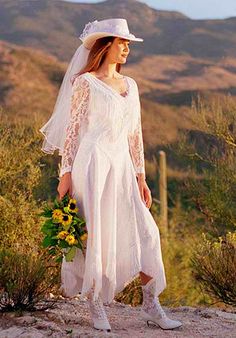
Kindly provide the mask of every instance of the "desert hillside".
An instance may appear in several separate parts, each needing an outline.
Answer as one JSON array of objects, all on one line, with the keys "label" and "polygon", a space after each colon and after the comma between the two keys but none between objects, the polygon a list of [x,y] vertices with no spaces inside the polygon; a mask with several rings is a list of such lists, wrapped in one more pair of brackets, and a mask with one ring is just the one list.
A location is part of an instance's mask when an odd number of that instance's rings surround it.
[{"label": "desert hillside", "polygon": [[20,47],[16,45],[0,41],[0,105],[7,109],[9,114],[20,116],[29,116],[33,113],[37,113],[45,117],[48,117],[52,110],[55,99],[66,68],[66,65],[59,61],[54,57],[35,49],[24,47]]},{"label": "desert hillside", "polygon": [[97,3],[73,3],[57,0],[44,0],[36,1],[26,0],[22,1],[14,0],[0,0],[0,38],[9,42],[41,49],[52,54],[65,61],[69,60],[74,49],[79,42],[78,37],[84,26],[89,21],[100,20],[112,17],[122,17],[128,20],[130,31],[136,35],[144,38],[144,43],[134,43],[130,60],[134,62],[148,55],[190,55],[194,57],[218,59],[226,56],[236,57],[236,51],[235,47],[236,41],[236,17],[223,20],[193,20],[178,12],[157,10],[141,2],[134,0],[109,0]]},{"label": "desert hillside", "polygon": [[[155,151],[156,147],[163,144],[175,142],[180,129],[190,129],[194,127],[190,110],[191,100],[199,93],[206,93],[219,96],[225,93],[236,95],[236,58],[230,57],[214,62],[210,59],[206,60],[189,56],[154,55],[143,58],[140,62],[128,64],[122,67],[122,73],[132,77],[137,81],[141,97],[144,139],[147,151]],[[51,114],[62,79],[66,70],[67,64],[60,61],[55,57],[30,47],[24,47],[0,41],[0,61],[1,65],[0,74],[0,104],[10,112],[18,116],[29,116],[33,113],[37,113],[46,120]]]}]

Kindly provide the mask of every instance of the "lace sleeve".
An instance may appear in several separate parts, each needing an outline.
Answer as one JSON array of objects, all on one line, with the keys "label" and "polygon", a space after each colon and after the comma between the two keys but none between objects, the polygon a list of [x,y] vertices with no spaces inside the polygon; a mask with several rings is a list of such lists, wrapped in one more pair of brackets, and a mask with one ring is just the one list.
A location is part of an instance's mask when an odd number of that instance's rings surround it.
[{"label": "lace sleeve", "polygon": [[134,167],[137,176],[138,173],[144,173],[144,177],[146,177],[145,172],[144,150],[142,131],[141,120],[141,109],[138,90],[137,88],[137,96],[138,100],[137,109],[137,117],[135,127],[133,131],[128,133],[128,137],[129,149]]},{"label": "lace sleeve", "polygon": [[71,108],[70,119],[66,131],[66,136],[62,155],[60,172],[59,176],[61,177],[67,172],[71,171],[74,159],[79,146],[79,134],[81,126],[82,121],[87,120],[89,98],[90,94],[89,85],[88,81],[80,76],[76,78],[76,79],[72,87]]}]

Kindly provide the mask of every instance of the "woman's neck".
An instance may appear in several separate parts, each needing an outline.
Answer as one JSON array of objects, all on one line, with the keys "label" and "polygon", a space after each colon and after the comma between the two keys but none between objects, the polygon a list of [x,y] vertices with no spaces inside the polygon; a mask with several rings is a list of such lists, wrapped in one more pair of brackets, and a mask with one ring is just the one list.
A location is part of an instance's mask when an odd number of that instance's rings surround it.
[{"label": "woman's neck", "polygon": [[117,63],[112,63],[104,62],[96,72],[96,74],[100,77],[112,79],[113,78],[117,78],[117,74],[116,67]]}]

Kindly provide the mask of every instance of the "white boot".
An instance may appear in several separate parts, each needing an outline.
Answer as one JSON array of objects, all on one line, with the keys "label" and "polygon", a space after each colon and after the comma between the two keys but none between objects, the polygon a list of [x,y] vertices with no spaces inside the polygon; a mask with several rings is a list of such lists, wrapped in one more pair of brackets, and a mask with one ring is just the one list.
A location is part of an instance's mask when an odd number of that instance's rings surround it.
[{"label": "white boot", "polygon": [[93,288],[89,295],[88,300],[91,318],[93,322],[93,325],[95,329],[104,330],[108,332],[112,331],[111,330],[111,327],[108,320],[105,310],[103,306],[103,302],[101,298],[100,297],[96,300],[93,300],[92,298],[93,292]]},{"label": "white boot", "polygon": [[158,325],[163,329],[173,329],[181,326],[182,324],[181,322],[177,320],[173,320],[167,317],[167,316],[160,304],[158,298],[154,297],[155,287],[155,283],[154,279],[151,279],[146,285],[142,285],[143,295],[143,304],[141,310],[141,317],[146,320],[148,327],[150,322]]}]

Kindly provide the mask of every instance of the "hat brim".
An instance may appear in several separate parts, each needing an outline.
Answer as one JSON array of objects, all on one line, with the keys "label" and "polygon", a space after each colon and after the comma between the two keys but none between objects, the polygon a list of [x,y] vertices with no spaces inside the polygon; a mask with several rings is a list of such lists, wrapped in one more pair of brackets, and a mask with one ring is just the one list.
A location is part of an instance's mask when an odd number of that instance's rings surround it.
[{"label": "hat brim", "polygon": [[127,35],[122,35],[114,34],[106,32],[100,32],[98,33],[92,33],[87,37],[83,39],[80,38],[80,39],[83,43],[86,48],[91,49],[92,46],[97,39],[108,36],[113,36],[122,38],[127,39],[131,41],[143,42],[142,41],[144,40],[141,38],[137,38],[132,35],[133,34]]}]

